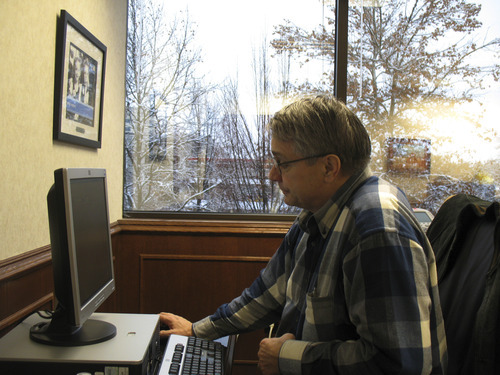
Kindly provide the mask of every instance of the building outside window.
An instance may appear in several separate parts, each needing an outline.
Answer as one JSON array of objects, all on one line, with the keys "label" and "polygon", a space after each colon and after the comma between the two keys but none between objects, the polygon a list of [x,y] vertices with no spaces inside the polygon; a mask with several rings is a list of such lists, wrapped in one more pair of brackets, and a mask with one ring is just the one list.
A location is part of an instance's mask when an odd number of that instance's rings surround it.
[{"label": "building outside window", "polygon": [[[271,164],[270,139],[266,126],[273,113],[289,102],[305,95],[334,93],[336,0],[258,0],[251,2],[228,0],[178,0],[174,1],[130,0],[127,57],[127,97],[126,110],[124,208],[125,214],[187,212],[191,213],[294,214],[298,209],[284,205],[278,186],[267,178]],[[447,196],[460,192],[471,193],[490,200],[499,198],[500,174],[500,136],[498,132],[500,93],[500,27],[493,16],[500,13],[500,5],[494,0],[350,0],[348,9],[347,48],[338,50],[347,60],[345,101],[363,121],[372,139],[373,151],[371,167],[374,173],[393,182],[404,190],[413,205],[435,212]]]}]

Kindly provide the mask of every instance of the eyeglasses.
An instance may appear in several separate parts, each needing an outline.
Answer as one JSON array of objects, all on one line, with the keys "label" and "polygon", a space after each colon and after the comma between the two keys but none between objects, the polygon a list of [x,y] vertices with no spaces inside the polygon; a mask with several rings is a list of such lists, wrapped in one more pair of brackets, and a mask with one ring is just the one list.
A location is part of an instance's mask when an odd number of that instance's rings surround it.
[{"label": "eyeglasses", "polygon": [[273,158],[272,160],[274,168],[275,166],[278,170],[280,175],[282,175],[282,171],[281,167],[286,166],[290,164],[306,160],[322,157],[330,154],[328,152],[327,154],[323,154],[306,157],[289,161],[283,162],[278,162]]}]

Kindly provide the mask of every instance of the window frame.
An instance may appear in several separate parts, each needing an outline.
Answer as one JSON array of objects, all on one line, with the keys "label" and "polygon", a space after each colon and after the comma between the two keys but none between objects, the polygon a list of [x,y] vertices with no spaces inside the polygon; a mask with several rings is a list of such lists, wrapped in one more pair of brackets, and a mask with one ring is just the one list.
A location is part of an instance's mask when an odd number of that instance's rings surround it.
[{"label": "window frame", "polygon": [[[190,220],[221,220],[244,221],[277,221],[279,222],[292,221],[296,218],[297,214],[276,214],[232,213],[179,212],[169,211],[147,211],[125,210],[125,194],[122,195],[122,213],[124,218],[151,219],[167,219]],[[334,72],[335,77],[334,88],[334,96],[345,102],[347,97],[348,31],[348,22],[349,0],[335,0],[336,11],[335,24],[335,49]],[[123,168],[123,174],[127,173],[124,161]],[[126,157],[125,152],[124,148],[124,157]]]},{"label": "window frame", "polygon": [[[151,211],[147,211],[126,209],[125,203],[126,197],[124,193],[122,196],[122,210],[124,218],[164,219],[193,220],[217,220],[250,221],[292,221],[297,215],[297,213],[287,214],[243,213],[233,213],[223,212],[217,213],[211,212]],[[342,101],[347,102],[348,55],[349,4],[349,0],[331,0],[332,4],[334,2],[336,8],[334,29],[335,31],[335,37],[334,77],[333,95]],[[127,172],[124,160],[123,170],[124,176]],[[124,148],[124,158],[126,157]]]}]

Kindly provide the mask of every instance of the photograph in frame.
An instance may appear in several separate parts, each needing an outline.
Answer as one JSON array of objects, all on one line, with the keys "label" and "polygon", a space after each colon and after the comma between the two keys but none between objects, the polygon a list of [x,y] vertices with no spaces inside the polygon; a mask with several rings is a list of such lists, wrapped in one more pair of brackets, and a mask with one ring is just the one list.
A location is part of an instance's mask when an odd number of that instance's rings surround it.
[{"label": "photograph in frame", "polygon": [[59,36],[57,45],[56,62],[55,109],[54,118],[54,139],[93,148],[101,148],[103,99],[106,56],[106,47],[66,11],[62,9],[59,23]]},{"label": "photograph in frame", "polygon": [[388,152],[387,159],[389,172],[397,173],[420,174],[430,174],[431,152],[431,141],[427,139],[392,138],[387,139]]}]

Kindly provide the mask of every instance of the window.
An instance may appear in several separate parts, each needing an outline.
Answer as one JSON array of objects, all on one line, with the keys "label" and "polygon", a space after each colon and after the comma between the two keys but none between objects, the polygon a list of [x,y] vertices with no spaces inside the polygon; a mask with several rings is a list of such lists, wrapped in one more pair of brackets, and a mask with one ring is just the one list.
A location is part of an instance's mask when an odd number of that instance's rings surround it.
[{"label": "window", "polygon": [[[127,57],[127,98],[126,111],[124,209],[126,213],[153,212],[253,213],[258,214],[297,213],[298,209],[284,205],[279,187],[267,179],[271,156],[266,125],[273,113],[289,102],[305,93],[333,93],[335,72],[335,0],[283,0],[246,2],[233,0],[178,0],[174,1],[130,0]],[[492,199],[498,197],[500,180],[499,136],[496,129],[497,109],[500,95],[498,55],[500,51],[500,28],[493,17],[500,9],[495,1],[442,0],[438,2],[417,0],[350,0],[348,11],[348,46],[339,49],[339,58],[347,59],[345,100],[366,125],[373,142],[372,171],[404,189],[413,205],[435,211],[447,195],[462,191]]]},{"label": "window", "polygon": [[500,152],[497,120],[500,95],[498,55],[500,40],[500,28],[495,16],[500,10],[500,4],[493,0],[469,1],[449,0],[443,1],[393,0],[379,1],[357,0],[349,10],[348,99],[351,108],[360,116],[370,132],[374,149],[372,170],[404,189],[412,205],[435,212],[449,195],[461,192],[474,194],[490,200],[499,199],[500,169]]}]

